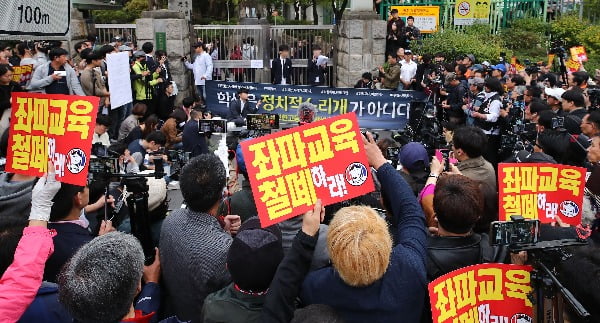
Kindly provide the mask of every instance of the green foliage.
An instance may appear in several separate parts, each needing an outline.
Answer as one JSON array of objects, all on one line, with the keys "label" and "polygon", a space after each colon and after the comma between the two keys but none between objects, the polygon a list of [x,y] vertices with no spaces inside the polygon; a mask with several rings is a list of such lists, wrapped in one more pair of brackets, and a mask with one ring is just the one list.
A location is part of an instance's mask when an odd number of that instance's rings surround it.
[{"label": "green foliage", "polygon": [[500,52],[506,52],[508,58],[514,55],[522,62],[526,59],[536,62],[547,60],[547,52],[551,34],[554,39],[561,39],[565,41],[565,48],[567,49],[575,45],[584,45],[588,54],[589,61],[584,64],[587,71],[592,71],[600,66],[600,25],[591,23],[585,20],[581,22],[577,15],[564,15],[550,24],[535,18],[527,18],[514,20],[510,26],[504,29],[497,35],[490,35],[489,25],[476,25],[468,27],[463,31],[457,31],[450,29],[439,32],[423,40],[420,52],[427,53],[443,52],[449,57],[454,57],[460,54],[473,53],[479,61],[487,60],[491,62],[496,62]]},{"label": "green foliage", "polygon": [[420,52],[425,53],[432,53],[443,52],[448,58],[452,58],[462,54],[474,54],[478,61],[482,61],[486,60],[492,62],[496,62],[500,56],[500,52],[507,52],[510,58],[511,52],[503,48],[501,39],[497,36],[491,35],[488,28],[474,27],[476,28],[468,28],[466,32],[457,31],[449,29],[436,33],[422,41]]},{"label": "green foliage", "polygon": [[550,30],[550,25],[536,18],[526,18],[515,20],[510,27],[501,31],[501,34],[505,47],[518,53],[518,57],[533,57],[538,56],[541,51],[545,54],[545,47],[548,40],[548,34]]},{"label": "green foliage", "polygon": [[565,46],[570,47],[579,44],[578,35],[582,33],[586,28],[588,22],[584,22],[580,21],[577,14],[573,13],[574,14],[565,15],[558,19],[554,21],[551,25],[551,31],[554,36],[565,41]]},{"label": "green foliage", "polygon": [[142,11],[147,10],[148,0],[132,0],[127,2],[123,8],[119,10],[96,10],[92,11],[92,14],[96,23],[131,23],[140,17]]},{"label": "green foliage", "polygon": [[593,56],[600,57],[600,25],[589,25],[586,29],[581,32],[577,37],[577,39],[586,49],[588,56]]}]

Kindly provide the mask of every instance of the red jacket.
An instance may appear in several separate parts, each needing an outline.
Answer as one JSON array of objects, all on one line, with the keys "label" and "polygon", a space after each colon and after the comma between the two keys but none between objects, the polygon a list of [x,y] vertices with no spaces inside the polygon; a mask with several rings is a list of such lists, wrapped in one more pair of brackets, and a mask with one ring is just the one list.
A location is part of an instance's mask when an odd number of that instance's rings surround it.
[{"label": "red jacket", "polygon": [[0,322],[15,322],[19,320],[22,315],[34,299],[41,285],[44,272],[45,262],[54,251],[53,238],[57,233],[40,226],[31,226],[25,228],[16,250],[13,262],[0,279]]}]

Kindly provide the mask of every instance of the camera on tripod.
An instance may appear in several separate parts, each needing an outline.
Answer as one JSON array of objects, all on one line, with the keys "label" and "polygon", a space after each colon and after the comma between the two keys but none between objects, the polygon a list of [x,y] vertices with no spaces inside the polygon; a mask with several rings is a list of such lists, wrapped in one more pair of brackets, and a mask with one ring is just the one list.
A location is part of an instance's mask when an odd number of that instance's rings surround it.
[{"label": "camera on tripod", "polygon": [[527,58],[524,62],[526,67],[525,68],[525,72],[529,75],[535,74],[539,74],[541,72],[540,67],[537,62],[532,62],[528,59]]},{"label": "camera on tripod", "polygon": [[556,39],[551,42],[550,47],[549,53],[552,54],[556,55],[560,57],[565,57],[566,59],[567,52],[564,47],[564,41],[560,39]]},{"label": "camera on tripod", "polygon": [[533,220],[525,219],[519,215],[510,216],[512,221],[496,221],[492,222],[490,232],[490,245],[513,245],[517,244],[521,245],[534,244],[538,242],[540,233],[539,229],[540,221],[538,220]]}]

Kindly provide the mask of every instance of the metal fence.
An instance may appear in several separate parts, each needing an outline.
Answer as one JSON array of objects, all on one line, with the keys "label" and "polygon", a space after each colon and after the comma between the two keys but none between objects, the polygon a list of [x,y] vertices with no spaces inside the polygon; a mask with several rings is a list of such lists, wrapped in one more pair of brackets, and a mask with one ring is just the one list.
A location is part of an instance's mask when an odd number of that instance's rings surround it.
[{"label": "metal fence", "polygon": [[[197,36],[197,41],[202,41],[208,45],[215,69],[213,77],[217,79],[244,82],[250,82],[269,83],[271,60],[279,56],[278,50],[279,46],[285,44],[289,46],[293,67],[293,84],[304,85],[308,83],[306,70],[308,59],[312,54],[311,47],[314,43],[320,45],[323,50],[323,55],[331,57],[333,50],[333,26],[295,25],[279,25],[275,26],[263,25],[195,25],[194,29]],[[333,84],[333,65],[329,63],[329,78],[325,81],[327,85]]]},{"label": "metal fence", "polygon": [[102,44],[106,44],[111,42],[113,37],[119,36],[122,37],[124,42],[130,42],[134,43],[137,41],[136,34],[136,24],[96,24],[95,26],[97,39],[98,43]]},{"label": "metal fence", "polygon": [[[266,25],[194,25],[197,39],[192,39],[191,43],[202,40],[209,48],[209,52],[213,58],[214,74],[214,79],[247,82],[270,83],[270,72],[271,60],[279,56],[278,50],[279,46],[285,44],[289,46],[293,67],[293,83],[299,85],[308,85],[306,71],[308,62],[308,58],[312,56],[312,46],[317,43],[322,49],[322,54],[329,57],[328,76],[325,81],[327,85],[333,85],[333,64],[334,30],[332,25],[278,25],[274,26]],[[110,43],[113,37],[120,36],[126,41],[136,42],[135,24],[95,24],[99,44]]]},{"label": "metal fence", "polygon": [[[536,17],[545,21],[547,17],[548,0],[488,0],[490,3],[490,10],[489,23],[491,33],[497,33],[502,28],[508,26],[513,20],[528,17]],[[456,3],[461,1],[453,0],[407,0],[403,1],[393,0],[383,0],[380,5],[380,12],[383,19],[387,19],[390,10],[392,6],[440,6],[440,12],[439,22],[442,29],[447,28],[461,29],[465,26],[454,26],[454,13]]]}]

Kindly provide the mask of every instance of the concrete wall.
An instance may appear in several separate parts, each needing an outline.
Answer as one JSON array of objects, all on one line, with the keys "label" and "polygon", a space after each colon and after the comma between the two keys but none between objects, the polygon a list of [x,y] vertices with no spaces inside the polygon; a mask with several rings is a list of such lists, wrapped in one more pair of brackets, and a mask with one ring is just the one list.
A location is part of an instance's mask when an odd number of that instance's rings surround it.
[{"label": "concrete wall", "polygon": [[338,47],[337,66],[337,87],[352,87],[361,77],[364,72],[372,72],[372,70],[383,63],[385,59],[385,48],[386,22],[380,19],[376,13],[367,11],[346,11],[339,26],[339,33],[337,43]]}]

